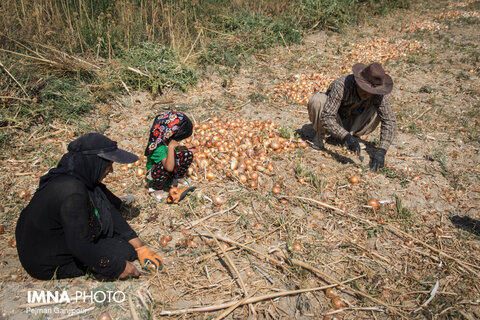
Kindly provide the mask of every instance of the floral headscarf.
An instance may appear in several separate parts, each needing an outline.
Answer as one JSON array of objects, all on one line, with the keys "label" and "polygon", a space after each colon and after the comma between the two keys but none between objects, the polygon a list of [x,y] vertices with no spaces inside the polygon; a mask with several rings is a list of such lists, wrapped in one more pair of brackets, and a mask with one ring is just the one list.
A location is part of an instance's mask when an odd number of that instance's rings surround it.
[{"label": "floral headscarf", "polygon": [[150,135],[145,153],[146,156],[150,155],[159,145],[170,139],[173,139],[179,141],[191,136],[193,131],[193,125],[191,121],[184,113],[177,111],[171,111],[156,116],[150,131]]}]

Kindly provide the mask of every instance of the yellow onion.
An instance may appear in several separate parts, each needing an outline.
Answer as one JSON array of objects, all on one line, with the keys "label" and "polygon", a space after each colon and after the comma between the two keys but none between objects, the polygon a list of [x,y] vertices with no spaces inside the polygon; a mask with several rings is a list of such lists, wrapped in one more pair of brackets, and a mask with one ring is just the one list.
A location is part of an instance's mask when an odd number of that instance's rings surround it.
[{"label": "yellow onion", "polygon": [[210,181],[213,181],[215,178],[215,174],[211,172],[207,172],[206,174],[206,178]]}]

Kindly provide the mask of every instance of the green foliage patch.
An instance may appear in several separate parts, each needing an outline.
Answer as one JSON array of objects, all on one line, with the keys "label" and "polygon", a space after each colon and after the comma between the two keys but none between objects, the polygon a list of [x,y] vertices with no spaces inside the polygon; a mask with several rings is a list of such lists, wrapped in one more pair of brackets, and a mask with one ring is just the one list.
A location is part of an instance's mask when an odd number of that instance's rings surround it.
[{"label": "green foliage patch", "polygon": [[[178,57],[173,50],[161,45],[150,43],[143,43],[137,46],[123,52],[120,58],[125,68],[122,73],[122,78],[128,84],[138,89],[146,89],[155,94],[161,93],[162,89],[175,87],[185,92],[189,86],[196,84],[198,77],[194,67],[189,67],[180,62]],[[136,71],[132,70],[133,67]]]}]

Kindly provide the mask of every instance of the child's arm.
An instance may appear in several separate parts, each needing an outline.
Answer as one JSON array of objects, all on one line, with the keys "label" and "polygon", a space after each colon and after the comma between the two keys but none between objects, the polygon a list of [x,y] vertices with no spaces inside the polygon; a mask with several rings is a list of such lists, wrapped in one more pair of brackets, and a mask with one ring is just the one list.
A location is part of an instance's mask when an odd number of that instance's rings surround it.
[{"label": "child's arm", "polygon": [[175,164],[175,148],[179,145],[178,141],[172,139],[172,140],[169,141],[168,146],[167,158],[162,159],[162,163],[164,167],[168,172],[172,172],[174,170]]}]

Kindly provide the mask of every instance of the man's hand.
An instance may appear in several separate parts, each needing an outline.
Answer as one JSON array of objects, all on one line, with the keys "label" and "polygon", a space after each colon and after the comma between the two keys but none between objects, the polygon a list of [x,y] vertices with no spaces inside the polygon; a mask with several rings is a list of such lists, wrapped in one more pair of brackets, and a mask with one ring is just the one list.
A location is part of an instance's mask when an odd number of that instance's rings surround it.
[{"label": "man's hand", "polygon": [[158,254],[154,252],[146,246],[145,245],[135,249],[137,252],[138,258],[143,268],[148,269],[152,268],[152,267],[160,271],[163,267],[163,260]]},{"label": "man's hand", "polygon": [[376,171],[380,168],[383,168],[385,163],[385,159],[386,151],[385,149],[379,148],[375,153],[372,159],[370,166],[371,171]]},{"label": "man's hand", "polygon": [[134,278],[138,277],[140,273],[134,265],[134,264],[129,261],[126,261],[126,265],[125,269],[119,277],[119,279],[123,279]]},{"label": "man's hand", "polygon": [[359,155],[360,153],[360,146],[357,140],[351,134],[347,134],[344,139],[344,141],[348,149],[355,152],[355,153]]}]

